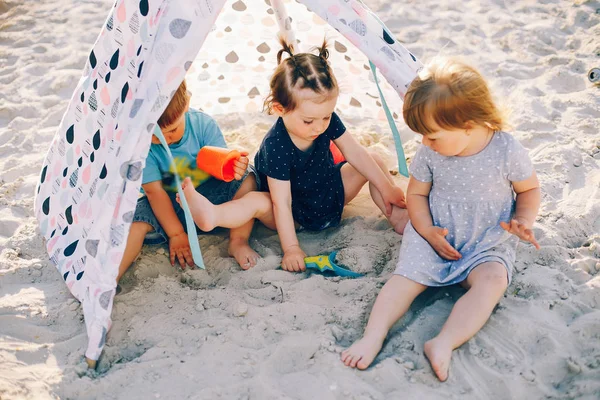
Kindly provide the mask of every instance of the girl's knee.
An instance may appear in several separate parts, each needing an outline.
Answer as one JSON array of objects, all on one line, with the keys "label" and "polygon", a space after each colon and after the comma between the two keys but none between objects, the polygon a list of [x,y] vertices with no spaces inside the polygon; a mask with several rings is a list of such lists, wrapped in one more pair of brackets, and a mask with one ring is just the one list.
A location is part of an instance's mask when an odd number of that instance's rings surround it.
[{"label": "girl's knee", "polygon": [[504,290],[508,287],[508,274],[506,268],[502,264],[496,263],[488,263],[478,266],[472,273],[476,272],[471,284],[472,286],[479,285],[484,285]]}]

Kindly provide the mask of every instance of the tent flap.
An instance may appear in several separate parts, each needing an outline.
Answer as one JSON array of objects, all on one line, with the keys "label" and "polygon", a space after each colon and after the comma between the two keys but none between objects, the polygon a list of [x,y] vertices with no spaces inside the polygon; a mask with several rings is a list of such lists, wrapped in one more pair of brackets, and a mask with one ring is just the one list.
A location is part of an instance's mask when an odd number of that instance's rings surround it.
[{"label": "tent flap", "polygon": [[[94,360],[99,359],[111,322],[110,318],[115,290],[115,282],[137,201],[144,166],[156,122],[192,64],[226,0],[117,0],[108,17],[91,51],[80,79],[43,163],[34,206],[50,259],[60,272],[72,294],[82,302],[89,340],[86,356]],[[401,96],[422,65],[392,37],[360,1],[306,0],[301,2],[328,22],[377,65],[384,77]],[[237,0],[232,7],[244,11],[240,4],[251,0]]]}]

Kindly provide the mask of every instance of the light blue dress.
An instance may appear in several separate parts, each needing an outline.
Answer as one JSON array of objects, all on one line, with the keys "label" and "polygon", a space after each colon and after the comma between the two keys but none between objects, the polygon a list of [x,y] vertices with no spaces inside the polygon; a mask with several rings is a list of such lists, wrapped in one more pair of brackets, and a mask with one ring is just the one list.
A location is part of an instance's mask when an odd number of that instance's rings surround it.
[{"label": "light blue dress", "polygon": [[434,225],[448,229],[449,233],[446,238],[451,245],[462,254],[462,259],[451,261],[441,258],[424,238],[420,236],[409,222],[405,230],[397,267],[394,273],[428,286],[444,286],[462,282],[475,267],[485,262],[495,261],[505,265],[510,283],[519,238],[506,232],[499,225],[500,221],[508,222],[514,211],[515,202],[511,182],[521,181],[530,177],[534,170],[526,149],[507,132],[497,131],[488,145],[480,153],[464,157],[445,157],[423,145],[419,147],[410,166],[410,172],[414,179],[424,182],[432,182],[429,198],[430,209]]}]

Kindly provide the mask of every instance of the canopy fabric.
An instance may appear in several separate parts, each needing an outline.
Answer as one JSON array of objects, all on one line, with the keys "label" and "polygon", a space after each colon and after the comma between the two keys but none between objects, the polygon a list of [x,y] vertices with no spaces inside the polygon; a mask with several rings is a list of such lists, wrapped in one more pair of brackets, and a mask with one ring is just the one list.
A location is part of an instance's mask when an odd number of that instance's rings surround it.
[{"label": "canopy fabric", "polygon": [[151,135],[158,119],[185,75],[224,2],[219,1],[169,0],[156,1],[119,0],[112,9],[90,54],[79,82],[44,161],[34,206],[50,259],[58,268],[71,292],[82,304],[89,340],[86,356],[94,360],[99,359],[111,322],[110,318],[118,271],[140,188],[142,172],[151,141]]},{"label": "canopy fabric", "polygon": [[[378,66],[385,77],[393,83],[394,87],[384,80],[380,79],[385,97],[397,121],[401,120],[402,99],[406,86],[414,77],[421,64],[411,58],[410,53],[400,45],[391,46],[384,41],[382,26],[359,1],[349,2],[335,0],[315,2],[280,0],[291,19],[287,24],[300,42],[300,51],[310,51],[322,44],[324,37],[329,41],[330,61],[341,90],[336,109],[340,115],[356,118],[374,118],[382,122],[386,119],[369,65],[369,57]],[[242,0],[227,2],[187,75],[187,86],[193,94],[192,104],[210,115],[229,113],[233,110],[252,113],[262,111],[263,101],[268,93],[269,79],[276,66],[276,55],[280,48],[276,32],[278,25],[275,9],[277,1]],[[366,42],[372,54],[368,56],[341,33],[336,30],[341,28],[348,32],[350,38],[361,45]],[[389,64],[388,57],[395,58],[393,64]],[[378,37],[369,37],[367,33],[375,33]],[[389,54],[379,48],[392,49]],[[364,32],[363,37],[354,31]],[[387,73],[388,65],[393,70]],[[369,32],[366,26],[373,27]]]},{"label": "canopy fabric", "polygon": [[[139,192],[142,172],[156,122],[197,55],[207,35],[214,29],[217,16],[225,4],[225,0],[117,0],[109,15],[91,52],[80,79],[43,163],[34,206],[50,259],[61,273],[70,291],[82,304],[89,340],[86,356],[93,360],[99,359],[111,322],[111,314],[117,276]],[[305,5],[338,30],[373,62],[401,97],[421,66],[420,62],[390,36],[375,17],[361,2],[354,0],[302,0]],[[237,0],[230,5],[234,11],[263,1]],[[236,80],[221,93],[236,92]],[[247,69],[230,66],[237,75],[248,73]],[[256,42],[270,40],[277,34],[273,23],[272,38],[256,37]],[[240,22],[231,21],[232,30],[244,29]],[[235,64],[217,59],[215,66]],[[339,75],[338,79],[350,82],[356,79]],[[251,30],[244,34],[247,41],[255,33]],[[275,18],[262,12],[256,18]],[[195,73],[199,75],[203,65],[195,65]],[[308,26],[319,25],[319,20],[312,20]],[[375,93],[372,87],[367,94]]]}]

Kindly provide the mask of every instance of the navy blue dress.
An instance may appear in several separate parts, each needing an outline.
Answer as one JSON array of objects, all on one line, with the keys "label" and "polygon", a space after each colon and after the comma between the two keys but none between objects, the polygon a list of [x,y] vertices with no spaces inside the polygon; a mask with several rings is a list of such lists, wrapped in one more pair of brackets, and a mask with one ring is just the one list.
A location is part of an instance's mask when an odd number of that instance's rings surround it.
[{"label": "navy blue dress", "polygon": [[340,170],[343,163],[334,164],[333,157],[329,148],[331,140],[339,138],[346,130],[344,125],[336,113],[333,113],[328,129],[316,139],[312,147],[306,151],[299,150],[292,141],[281,117],[277,121],[264,138],[254,160],[255,166],[258,172],[262,190],[268,190],[267,176],[278,180],[291,181],[292,211],[295,221],[305,228],[311,230],[320,230],[339,224],[344,206],[344,189]]}]

